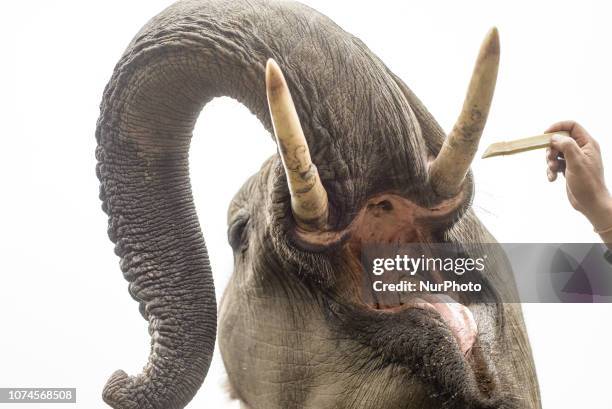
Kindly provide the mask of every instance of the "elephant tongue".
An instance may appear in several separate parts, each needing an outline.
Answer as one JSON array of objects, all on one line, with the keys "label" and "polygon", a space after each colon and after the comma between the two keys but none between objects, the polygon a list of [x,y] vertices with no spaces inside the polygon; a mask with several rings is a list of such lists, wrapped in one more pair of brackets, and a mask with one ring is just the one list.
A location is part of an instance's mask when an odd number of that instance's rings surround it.
[{"label": "elephant tongue", "polygon": [[466,355],[471,349],[476,339],[478,330],[473,316],[470,310],[462,304],[458,303],[448,296],[439,294],[428,295],[418,300],[415,300],[417,305],[423,308],[435,310],[450,329],[456,340],[463,354]]}]

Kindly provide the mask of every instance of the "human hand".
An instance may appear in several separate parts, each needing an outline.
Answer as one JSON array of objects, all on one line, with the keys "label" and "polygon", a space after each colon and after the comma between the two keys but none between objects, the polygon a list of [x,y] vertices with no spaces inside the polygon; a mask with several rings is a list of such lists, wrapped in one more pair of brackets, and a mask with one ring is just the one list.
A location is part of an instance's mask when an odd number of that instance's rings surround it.
[{"label": "human hand", "polygon": [[602,159],[599,144],[581,125],[573,121],[563,121],[555,124],[548,128],[546,132],[568,131],[571,136],[553,136],[550,147],[547,151],[547,172],[549,181],[554,182],[557,178],[558,173],[563,173],[566,180],[566,188],[569,201],[574,208],[584,214],[592,223],[596,231],[602,231],[612,228],[612,199],[605,185]]}]

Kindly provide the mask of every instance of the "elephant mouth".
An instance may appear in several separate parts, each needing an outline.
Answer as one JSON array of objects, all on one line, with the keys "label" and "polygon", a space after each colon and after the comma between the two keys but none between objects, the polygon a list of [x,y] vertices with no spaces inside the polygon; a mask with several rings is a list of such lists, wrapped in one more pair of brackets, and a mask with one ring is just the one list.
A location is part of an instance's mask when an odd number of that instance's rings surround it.
[{"label": "elephant mouth", "polygon": [[[384,256],[393,256],[393,250],[404,245],[419,245],[444,241],[440,231],[452,225],[467,209],[470,199],[470,189],[466,188],[459,195],[440,204],[433,209],[424,208],[397,193],[388,192],[371,197],[365,204],[348,227],[340,232],[322,234],[297,230],[298,238],[313,247],[322,248],[339,255],[344,261],[344,267],[338,271],[334,291],[340,302],[350,304],[351,313],[346,315],[352,322],[346,325],[355,333],[367,334],[364,341],[374,347],[374,351],[390,358],[390,362],[401,362],[411,370],[423,364],[419,361],[423,356],[431,356],[437,363],[437,373],[422,375],[429,381],[444,378],[444,371],[461,369],[463,383],[452,386],[453,391],[468,390],[479,399],[491,400],[497,385],[485,342],[479,339],[481,328],[491,328],[488,318],[477,305],[478,301],[460,293],[449,292],[437,293],[418,291],[374,291],[373,281],[385,283],[398,283],[399,276],[385,273],[379,277],[364,268],[364,253],[369,246],[382,246]],[[426,277],[420,273],[407,278],[412,282],[424,281],[441,282],[446,277],[440,272]],[[391,334],[398,339],[385,343],[378,343],[377,338],[389,340]]]},{"label": "elephant mouth", "polygon": [[[459,349],[464,356],[468,356],[477,340],[478,327],[471,311],[466,305],[468,301],[460,294],[449,293],[437,294],[418,290],[419,282],[443,283],[444,277],[440,274],[432,274],[427,277],[420,274],[408,276],[393,272],[380,276],[376,276],[365,270],[363,265],[365,248],[376,246],[378,256],[385,253],[389,256],[394,256],[393,250],[402,245],[416,243],[431,243],[436,241],[436,231],[445,226],[453,223],[467,207],[469,200],[467,189],[454,198],[443,202],[434,208],[424,208],[396,193],[385,193],[377,195],[368,200],[351,224],[345,229],[339,232],[309,232],[297,229],[296,238],[303,247],[307,246],[311,250],[331,249],[344,254],[347,261],[346,273],[339,280],[338,284],[344,296],[365,310],[387,314],[399,314],[409,309],[417,309],[426,311],[444,324],[453,336]],[[416,291],[384,291],[386,283],[399,283],[401,278],[407,278],[401,282],[414,284]]]},{"label": "elephant mouth", "polygon": [[[405,244],[416,243],[427,243],[436,241],[434,230],[458,218],[464,207],[467,195],[461,194],[452,200],[448,200],[433,209],[420,207],[409,200],[397,195],[385,194],[374,198],[368,202],[348,244],[354,260],[364,261],[364,248],[374,245],[377,256],[390,256],[392,260],[396,255],[395,250]],[[418,309],[427,311],[444,323],[454,338],[461,353],[465,356],[469,354],[476,342],[478,329],[473,315],[469,308],[460,302],[461,294],[433,293],[419,289],[420,284],[426,282],[438,284],[444,282],[445,276],[440,273],[406,275],[393,271],[377,276],[365,270],[362,274],[362,306],[389,314],[396,314],[408,309]],[[391,291],[386,290],[385,284],[389,283],[395,288],[399,282],[412,284],[415,290]]]}]

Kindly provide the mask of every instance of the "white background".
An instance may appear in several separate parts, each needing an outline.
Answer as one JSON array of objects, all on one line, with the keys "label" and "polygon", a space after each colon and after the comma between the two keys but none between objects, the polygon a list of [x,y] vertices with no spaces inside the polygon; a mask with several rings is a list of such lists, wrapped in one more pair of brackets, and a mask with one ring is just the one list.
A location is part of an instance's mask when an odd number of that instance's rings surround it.
[{"label": "white background", "polygon": [[[95,127],[102,91],[127,43],[147,20],[172,2],[163,0],[63,1],[1,2],[0,85],[0,386],[77,386],[80,408],[104,407],[99,395],[111,372],[119,368],[137,374],[147,360],[149,340],[145,323],[129,295],[106,231],[106,216],[101,212],[94,167]],[[500,2],[334,1],[307,1],[361,39],[406,81],[448,131],[460,108],[478,46],[489,26],[497,25],[501,33],[502,59],[497,90],[482,144],[539,133],[557,119],[578,119],[601,142],[604,158],[612,157],[612,130],[609,122],[612,68],[610,10],[604,2]],[[524,305],[524,309],[538,371],[545,408],[612,408],[609,388],[612,363],[612,305]],[[232,258],[225,236],[225,212],[231,197],[243,182],[276,149],[255,118],[234,101],[220,99],[206,107],[198,123],[191,152],[194,189],[213,264],[219,296],[232,269]],[[568,206],[562,182],[547,183],[543,151],[505,158],[476,160],[473,167],[477,179],[476,211],[500,242],[586,242],[598,240],[585,220]],[[237,407],[228,402],[222,385],[224,376],[220,358],[216,354],[209,377],[189,407]],[[242,146],[229,157],[230,146]]]}]

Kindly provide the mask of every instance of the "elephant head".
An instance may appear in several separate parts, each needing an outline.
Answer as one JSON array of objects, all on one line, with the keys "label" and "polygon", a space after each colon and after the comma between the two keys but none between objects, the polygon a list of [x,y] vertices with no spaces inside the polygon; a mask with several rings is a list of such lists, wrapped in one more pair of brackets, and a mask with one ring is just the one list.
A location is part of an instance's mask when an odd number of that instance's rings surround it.
[{"label": "elephant head", "polygon": [[395,304],[366,303],[359,292],[361,248],[369,243],[460,242],[489,242],[494,240],[470,209],[474,183],[469,169],[485,124],[495,84],[499,57],[498,32],[493,28],[483,43],[458,121],[448,137],[414,94],[360,41],[317,12],[298,3],[256,0],[187,0],[176,3],[148,22],[128,46],[105,90],[97,130],[97,168],[104,210],[109,216],[109,231],[132,295],[149,325],[152,352],[142,373],[132,378],[122,371],[114,373],[104,389],[103,399],[114,408],[182,408],[191,400],[206,376],[216,339],[217,309],[210,266],[191,191],[188,162],[191,134],[202,106],[217,96],[230,96],[247,106],[276,139],[279,150],[242,187],[230,205],[228,234],[236,266],[220,306],[219,343],[233,395],[250,408],[311,407],[407,408],[428,407],[487,408],[539,407],[538,387],[519,306],[509,304],[450,303],[444,307],[400,297]]}]

